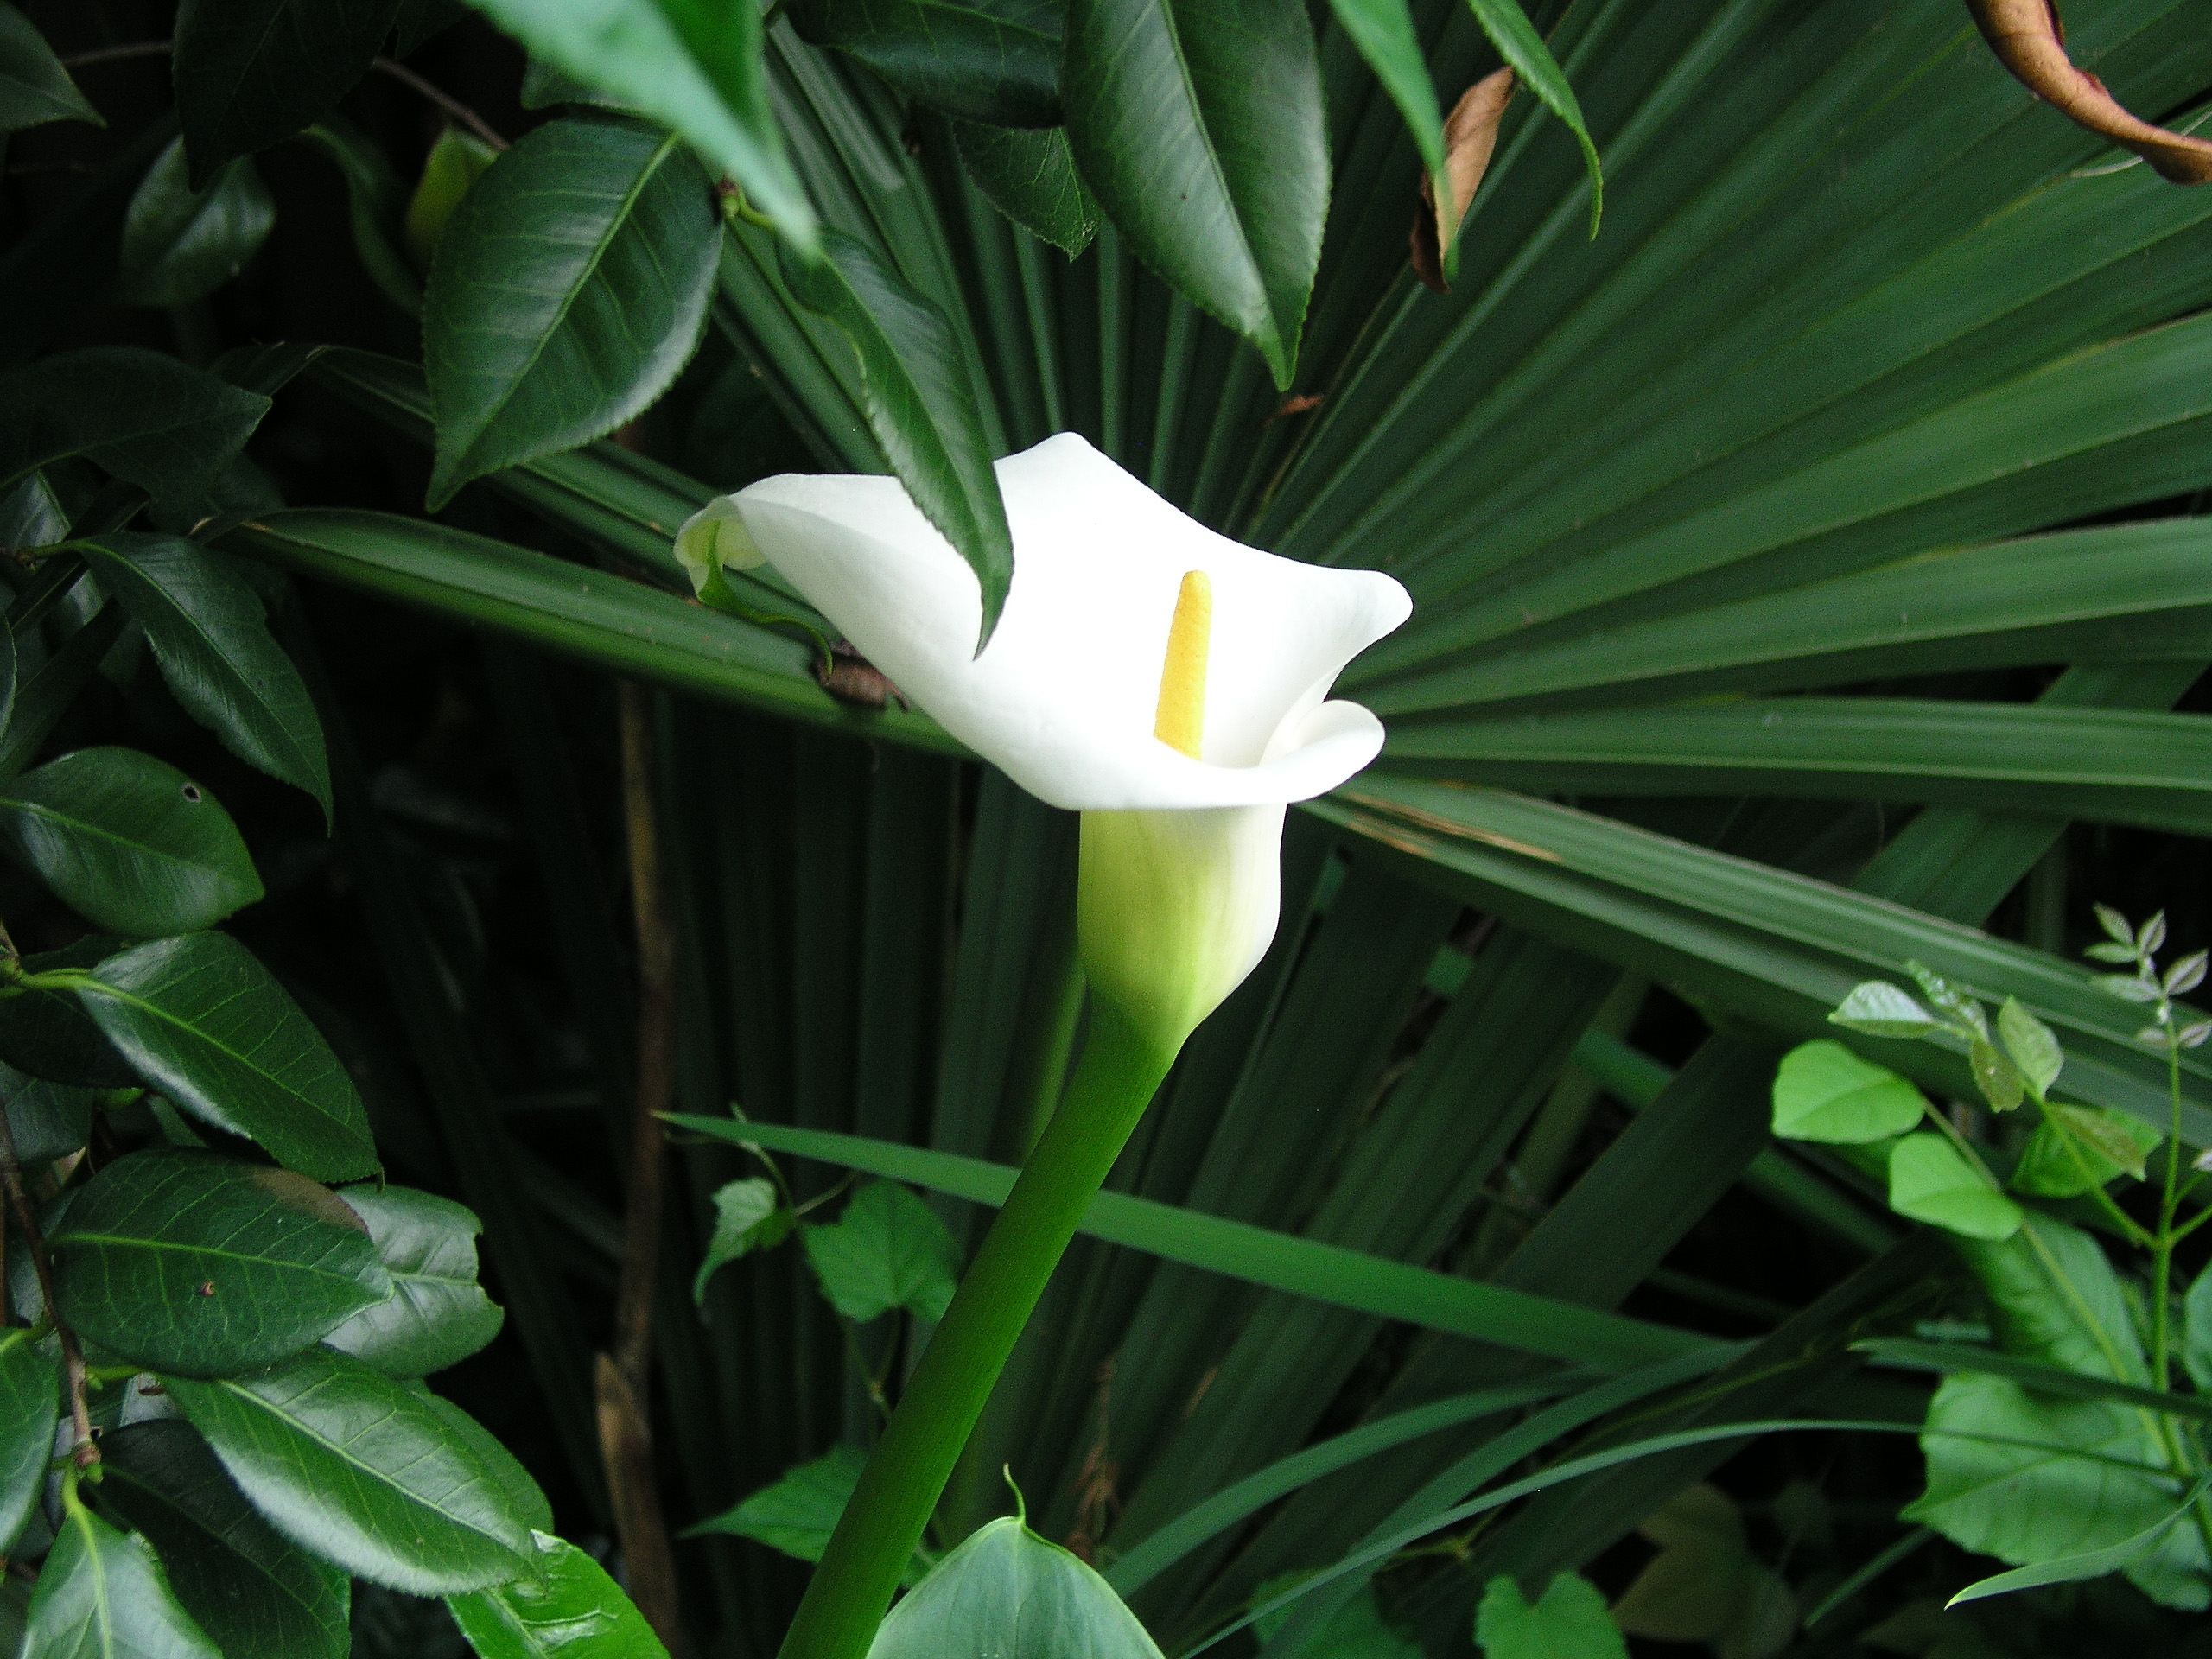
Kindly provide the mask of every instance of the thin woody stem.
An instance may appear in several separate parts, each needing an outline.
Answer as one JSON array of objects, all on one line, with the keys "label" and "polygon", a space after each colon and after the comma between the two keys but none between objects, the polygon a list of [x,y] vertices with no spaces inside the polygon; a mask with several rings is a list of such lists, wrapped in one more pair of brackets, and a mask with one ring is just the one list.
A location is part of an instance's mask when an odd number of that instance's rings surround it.
[{"label": "thin woody stem", "polygon": [[50,1262],[23,1180],[16,1145],[5,1111],[0,1109],[0,1186],[24,1236],[34,1266],[47,1316],[52,1322],[61,1351],[65,1385],[76,1437],[71,1455],[73,1465],[81,1471],[97,1465],[101,1461],[90,1417],[87,1399],[88,1370],[77,1336],[60,1313]]},{"label": "thin woody stem", "polygon": [[372,67],[404,84],[462,124],[493,149],[504,151],[510,147],[509,141],[470,108],[410,68],[391,59],[380,55],[372,60]]}]

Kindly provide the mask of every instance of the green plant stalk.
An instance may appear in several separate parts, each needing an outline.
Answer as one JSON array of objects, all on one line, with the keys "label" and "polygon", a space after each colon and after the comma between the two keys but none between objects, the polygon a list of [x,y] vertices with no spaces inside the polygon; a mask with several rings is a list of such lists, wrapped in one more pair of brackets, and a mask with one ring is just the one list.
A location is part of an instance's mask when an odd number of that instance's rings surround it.
[{"label": "green plant stalk", "polygon": [[864,1659],[902,1573],[1014,1344],[1081,1219],[1175,1057],[1141,1033],[1112,1006],[1094,999],[1089,1034],[1065,1097],[1046,1128],[916,1367],[830,1539],[779,1651],[781,1659]]}]

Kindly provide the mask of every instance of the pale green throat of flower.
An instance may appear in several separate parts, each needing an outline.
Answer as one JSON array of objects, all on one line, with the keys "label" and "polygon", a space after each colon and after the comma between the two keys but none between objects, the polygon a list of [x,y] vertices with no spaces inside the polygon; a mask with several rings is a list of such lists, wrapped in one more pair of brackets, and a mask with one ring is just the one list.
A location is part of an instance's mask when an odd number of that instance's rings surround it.
[{"label": "pale green throat of flower", "polygon": [[1171,626],[1162,671],[1154,730],[1155,738],[1194,760],[1201,760],[1208,659],[1212,617],[1211,581],[1204,570],[1192,569],[1183,576]]}]

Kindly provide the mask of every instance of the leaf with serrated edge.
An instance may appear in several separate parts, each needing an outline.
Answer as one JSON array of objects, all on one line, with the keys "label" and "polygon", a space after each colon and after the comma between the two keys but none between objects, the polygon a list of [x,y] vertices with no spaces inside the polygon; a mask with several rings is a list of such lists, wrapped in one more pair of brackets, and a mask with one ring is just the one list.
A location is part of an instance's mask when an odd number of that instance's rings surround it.
[{"label": "leaf with serrated edge", "polygon": [[538,1573],[499,1586],[448,1598],[454,1618],[480,1659],[666,1659],[666,1650],[639,1611],[601,1567],[574,1545],[541,1530],[533,1533]]},{"label": "leaf with serrated edge", "polygon": [[829,1300],[845,1318],[863,1323],[901,1306],[928,1320],[941,1319],[958,1283],[958,1249],[938,1213],[899,1183],[875,1180],[856,1192],[837,1224],[804,1226],[801,1236],[810,1262]]},{"label": "leaf with serrated edge", "polygon": [[290,1171],[255,1166],[187,1148],[138,1152],[105,1166],[80,1191],[51,1242],[56,1294],[77,1329],[131,1363],[153,1370],[213,1376],[270,1364],[299,1351],[355,1313],[390,1296],[392,1283],[357,1217],[324,1188]]},{"label": "leaf with serrated edge", "polygon": [[393,1291],[387,1300],[361,1310],[322,1338],[327,1345],[370,1363],[391,1375],[415,1378],[442,1370],[481,1349],[499,1333],[505,1316],[480,1285],[476,1240],[482,1224],[472,1211],[451,1200],[405,1187],[359,1185],[345,1188],[338,1196],[360,1217],[391,1278]]},{"label": "leaf with serrated edge", "polygon": [[714,1194],[717,1213],[714,1233],[693,1283],[694,1304],[703,1304],[707,1286],[717,1268],[758,1249],[772,1248],[787,1235],[795,1219],[791,1212],[783,1209],[773,1182],[757,1177],[727,1183]]},{"label": "leaf with serrated edge", "polygon": [[221,1128],[255,1139],[285,1165],[320,1181],[357,1179],[374,1173],[378,1165],[364,1107],[353,1084],[323,1039],[273,976],[243,946],[220,932],[200,932],[149,943],[105,961],[75,988],[86,1011],[146,1082],[179,1106]]},{"label": "leaf with serrated edge", "polygon": [[349,1357],[316,1347],[276,1368],[211,1382],[163,1376],[163,1384],[261,1515],[286,1536],[360,1577],[416,1594],[448,1594],[505,1582],[531,1570],[535,1557],[527,1527],[485,1463],[432,1407],[400,1382]]},{"label": "leaf with serrated edge", "polygon": [[1476,1615],[1475,1637],[1485,1659],[1628,1659],[1624,1635],[1609,1615],[1604,1598],[1588,1581],[1572,1573],[1557,1573],[1538,1602],[1530,1605],[1511,1575],[1501,1575],[1491,1580]]},{"label": "leaf with serrated edge", "polygon": [[77,1501],[67,1509],[39,1574],[27,1612],[24,1654],[41,1659],[226,1659],[173,1597],[161,1564],[142,1538],[123,1533]]},{"label": "leaf with serrated edge", "polygon": [[189,499],[229,464],[270,406],[269,400],[159,353],[133,347],[100,346],[56,353],[0,378],[0,492],[50,461],[80,454],[161,499]]}]

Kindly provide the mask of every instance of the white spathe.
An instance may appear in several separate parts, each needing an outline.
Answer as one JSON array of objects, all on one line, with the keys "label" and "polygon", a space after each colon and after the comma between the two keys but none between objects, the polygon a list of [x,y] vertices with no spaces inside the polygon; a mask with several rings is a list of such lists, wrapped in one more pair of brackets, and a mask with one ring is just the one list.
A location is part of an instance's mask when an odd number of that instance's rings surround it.
[{"label": "white spathe", "polygon": [[[1373,760],[1384,738],[1381,721],[1360,705],[1324,699],[1344,664],[1411,613],[1400,583],[1382,573],[1313,567],[1246,547],[1198,524],[1074,434],[1061,434],[995,466],[1015,547],[1014,579],[997,630],[980,655],[981,588],[970,569],[891,477],[780,475],[715,501],[684,524],[677,553],[701,588],[721,568],[771,564],[922,710],[1041,800],[1084,813],[1078,906],[1080,952],[1090,987],[1169,1053],[1259,962],[1277,928],[1283,807],[1335,788]],[[1163,662],[1183,575],[1204,570],[1212,588],[1201,759],[1190,758],[1153,735]]]},{"label": "white spathe", "polygon": [[[982,593],[973,573],[892,477],[781,475],[713,502],[683,526],[677,551],[698,583],[711,569],[770,563],[918,707],[1033,795],[1062,809],[1117,810],[1281,804],[1319,796],[1358,772],[1379,752],[1383,728],[1364,708],[1323,698],[1344,664],[1410,614],[1404,588],[1382,573],[1314,567],[1249,548],[1198,524],[1074,434],[1061,434],[995,465],[1015,547],[1014,581],[996,632],[978,656]],[[1202,760],[1192,760],[1152,736],[1164,652],[1183,575],[1203,569],[1214,591]]]}]

